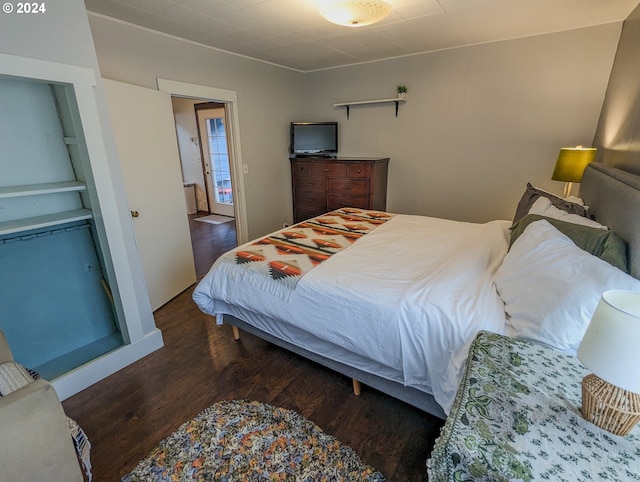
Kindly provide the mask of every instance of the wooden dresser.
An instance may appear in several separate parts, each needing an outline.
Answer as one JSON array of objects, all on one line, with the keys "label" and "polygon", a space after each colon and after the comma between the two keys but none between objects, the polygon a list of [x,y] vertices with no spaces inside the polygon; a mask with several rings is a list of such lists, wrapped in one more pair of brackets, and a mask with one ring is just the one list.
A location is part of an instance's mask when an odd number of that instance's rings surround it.
[{"label": "wooden dresser", "polygon": [[291,158],[294,223],[343,207],[354,207],[384,211],[386,207],[387,175],[389,158],[342,158],[333,159],[315,157]]}]

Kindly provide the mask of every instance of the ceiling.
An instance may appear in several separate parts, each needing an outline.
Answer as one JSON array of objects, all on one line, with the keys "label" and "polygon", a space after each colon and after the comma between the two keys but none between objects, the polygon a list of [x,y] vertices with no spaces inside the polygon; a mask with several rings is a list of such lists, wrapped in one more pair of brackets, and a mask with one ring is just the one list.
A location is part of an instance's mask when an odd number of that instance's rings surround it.
[{"label": "ceiling", "polygon": [[88,11],[110,17],[205,45],[301,71],[310,71],[468,45],[530,36],[620,21],[624,20],[638,4],[640,0],[389,0],[394,10],[385,20],[373,25],[355,28],[333,25],[322,18],[317,9],[318,0],[84,0]]}]

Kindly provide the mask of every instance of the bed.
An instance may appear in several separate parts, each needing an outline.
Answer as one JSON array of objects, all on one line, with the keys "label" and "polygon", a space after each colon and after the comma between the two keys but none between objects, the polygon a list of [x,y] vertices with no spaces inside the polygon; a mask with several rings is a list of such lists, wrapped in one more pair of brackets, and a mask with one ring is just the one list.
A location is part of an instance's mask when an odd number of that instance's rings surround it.
[{"label": "bed", "polygon": [[[243,245],[218,259],[194,291],[193,298],[202,311],[216,317],[218,323],[226,323],[295,352],[443,419],[453,404],[469,348],[476,334],[482,330],[534,340],[570,354],[602,291],[610,288],[640,290],[640,222],[640,178],[598,163],[588,166],[581,187],[581,195],[589,209],[577,214],[581,205],[554,198],[529,186],[516,210],[529,221],[514,240],[511,220],[476,224],[424,217],[346,209],[324,215]],[[542,250],[544,264],[530,257],[526,247],[541,244],[568,249],[576,242],[587,256],[586,272],[575,271],[565,253],[559,258]],[[559,318],[574,315],[579,319],[575,328],[556,337]],[[545,303],[540,303],[540,294],[548,283],[556,284]],[[593,271],[599,273],[593,283],[575,283],[575,276],[590,278]],[[558,306],[558,298],[594,300]],[[540,230],[532,240],[533,226],[543,226]],[[552,306],[545,312],[540,312],[540,306]],[[583,219],[576,225],[574,215]]]}]

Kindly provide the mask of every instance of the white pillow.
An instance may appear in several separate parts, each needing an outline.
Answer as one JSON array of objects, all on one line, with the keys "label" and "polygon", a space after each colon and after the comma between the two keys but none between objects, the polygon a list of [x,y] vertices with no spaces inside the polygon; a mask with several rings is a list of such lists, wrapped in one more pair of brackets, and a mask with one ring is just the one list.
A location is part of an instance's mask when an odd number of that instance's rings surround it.
[{"label": "white pillow", "polygon": [[564,199],[568,202],[569,202],[583,206],[586,209],[588,209],[588,206],[585,206],[584,201],[582,198],[575,196],[569,196]]},{"label": "white pillow", "polygon": [[569,238],[557,230],[544,219],[530,224],[511,247],[495,277],[496,287],[505,305],[508,326],[513,336],[538,342],[567,353],[575,354],[603,292],[610,289],[620,289],[640,292],[640,282],[606,262],[577,247]]},{"label": "white pillow", "polygon": [[528,214],[536,214],[576,224],[593,227],[606,230],[607,227],[588,218],[576,214],[572,214],[560,209],[556,208],[548,198],[543,197],[539,197],[533,204],[529,210]]}]

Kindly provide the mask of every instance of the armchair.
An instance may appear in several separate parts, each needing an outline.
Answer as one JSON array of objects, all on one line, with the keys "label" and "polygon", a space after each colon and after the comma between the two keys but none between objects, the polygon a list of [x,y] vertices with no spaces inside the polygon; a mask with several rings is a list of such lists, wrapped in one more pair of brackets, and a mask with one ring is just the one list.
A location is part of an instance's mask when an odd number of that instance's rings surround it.
[{"label": "armchair", "polygon": [[[13,482],[36,481],[82,482],[84,479],[69,431],[66,417],[59,399],[52,385],[44,379],[23,381],[22,386],[0,397],[0,467],[2,467],[0,478]],[[12,354],[4,334],[0,330],[0,366],[1,372],[19,372],[19,367],[13,360]]]}]

